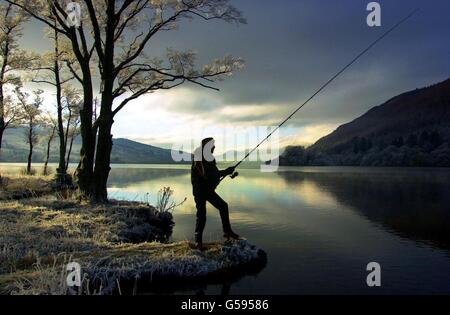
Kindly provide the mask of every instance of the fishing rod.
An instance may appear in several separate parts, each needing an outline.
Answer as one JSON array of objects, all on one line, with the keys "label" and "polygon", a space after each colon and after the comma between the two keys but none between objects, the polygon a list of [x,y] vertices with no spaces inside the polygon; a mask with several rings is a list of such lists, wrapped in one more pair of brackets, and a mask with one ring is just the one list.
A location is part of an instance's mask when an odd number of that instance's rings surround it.
[{"label": "fishing rod", "polygon": [[[241,159],[233,168],[236,168],[257,149],[263,143],[268,139],[300,110],[329,85],[349,68],[358,60],[374,47],[376,44],[386,37],[401,25],[412,17],[419,9],[417,8],[414,10],[389,29],[374,41],[354,58],[346,65],[334,75],[305,101],[297,108],[273,130],[260,142]],[[239,174],[235,172],[229,177],[234,178]],[[220,180],[222,180],[227,176],[223,176]]]}]

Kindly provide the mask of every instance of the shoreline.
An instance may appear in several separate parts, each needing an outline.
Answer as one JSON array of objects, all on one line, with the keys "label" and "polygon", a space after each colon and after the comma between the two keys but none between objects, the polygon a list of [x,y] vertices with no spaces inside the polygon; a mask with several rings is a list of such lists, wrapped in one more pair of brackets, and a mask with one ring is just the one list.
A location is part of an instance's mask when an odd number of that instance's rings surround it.
[{"label": "shoreline", "polygon": [[[245,240],[208,243],[205,251],[196,250],[189,241],[168,243],[174,224],[171,212],[161,211],[150,205],[138,202],[112,200],[107,204],[97,204],[81,203],[71,197],[64,199],[52,189],[51,177],[35,177],[19,176],[8,178],[0,190],[0,293],[5,294],[128,294],[141,293],[161,285],[185,285],[224,280],[260,270],[266,265],[267,257],[264,251]],[[68,274],[66,267],[69,262],[76,262],[80,264],[82,272],[82,286],[76,290],[67,287],[65,280]],[[5,194],[19,196],[15,199],[5,198]],[[20,191],[29,191],[32,198]],[[136,285],[142,289],[135,293]]]}]

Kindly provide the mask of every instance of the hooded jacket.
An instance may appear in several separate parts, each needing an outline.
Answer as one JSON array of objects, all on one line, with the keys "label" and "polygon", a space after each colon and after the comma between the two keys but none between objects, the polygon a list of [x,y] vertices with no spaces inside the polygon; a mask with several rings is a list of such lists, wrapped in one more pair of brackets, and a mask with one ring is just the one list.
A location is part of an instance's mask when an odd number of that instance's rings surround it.
[{"label": "hooded jacket", "polygon": [[191,169],[191,181],[193,188],[193,194],[196,195],[202,194],[214,191],[220,183],[220,178],[224,175],[224,171],[220,171],[216,165],[216,160],[210,161],[202,160],[204,161],[193,161]]}]

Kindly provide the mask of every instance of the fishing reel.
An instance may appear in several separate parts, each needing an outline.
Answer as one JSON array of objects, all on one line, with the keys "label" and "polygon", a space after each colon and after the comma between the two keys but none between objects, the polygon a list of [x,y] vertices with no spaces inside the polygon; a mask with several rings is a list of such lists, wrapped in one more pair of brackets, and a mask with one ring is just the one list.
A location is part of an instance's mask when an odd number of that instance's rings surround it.
[{"label": "fishing reel", "polygon": [[[229,175],[231,179],[233,179],[239,175],[239,173],[237,172],[232,173],[234,174]],[[220,182],[227,177],[225,176],[224,176],[220,178]]]}]

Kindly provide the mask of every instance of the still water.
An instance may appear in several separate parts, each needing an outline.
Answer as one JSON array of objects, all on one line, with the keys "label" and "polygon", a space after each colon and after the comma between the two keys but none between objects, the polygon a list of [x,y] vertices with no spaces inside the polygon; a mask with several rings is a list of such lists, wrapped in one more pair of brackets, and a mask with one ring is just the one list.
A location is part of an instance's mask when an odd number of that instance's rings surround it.
[{"label": "still water", "polygon": [[[233,180],[227,178],[218,189],[218,193],[229,203],[231,220],[235,231],[262,248],[268,253],[268,265],[256,275],[250,275],[223,283],[206,285],[199,288],[174,288],[173,293],[194,293],[219,294],[224,291],[233,294],[427,294],[438,293],[450,294],[450,169],[342,168],[293,168],[280,168],[277,173],[262,173],[256,169],[239,170],[240,176]],[[174,211],[175,226],[172,240],[192,240],[195,221],[195,207],[191,193],[189,166],[123,166],[116,165],[112,170],[109,182],[110,198],[155,202],[157,191],[164,186],[170,186],[174,191],[174,200],[180,202],[187,196],[187,201]],[[205,241],[221,239],[221,227],[218,212],[209,205]],[[381,266],[381,288],[369,288],[366,283],[366,267],[369,262],[378,262]]]}]

